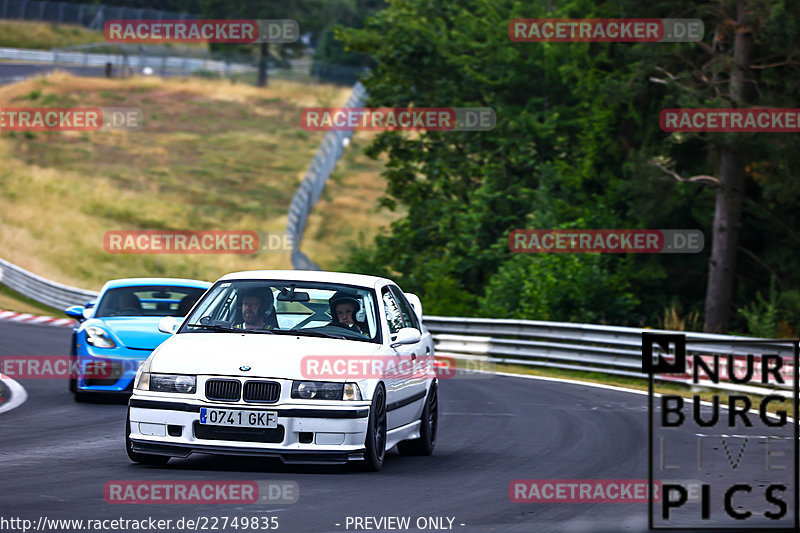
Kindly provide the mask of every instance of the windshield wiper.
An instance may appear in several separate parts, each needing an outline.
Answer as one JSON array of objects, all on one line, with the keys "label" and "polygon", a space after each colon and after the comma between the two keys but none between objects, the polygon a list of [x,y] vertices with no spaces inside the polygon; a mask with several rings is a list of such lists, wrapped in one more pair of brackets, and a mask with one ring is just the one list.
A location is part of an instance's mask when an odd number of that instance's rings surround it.
[{"label": "windshield wiper", "polygon": [[288,334],[289,333],[299,334],[317,337],[330,338],[345,340],[347,340],[347,337],[342,335],[337,335],[316,331],[311,331],[300,329],[292,329],[286,330]]},{"label": "windshield wiper", "polygon": [[263,333],[274,334],[274,332],[270,330],[249,330],[241,328],[235,328],[221,325],[217,324],[187,324],[187,327],[197,327],[209,330],[221,332],[246,333]]}]

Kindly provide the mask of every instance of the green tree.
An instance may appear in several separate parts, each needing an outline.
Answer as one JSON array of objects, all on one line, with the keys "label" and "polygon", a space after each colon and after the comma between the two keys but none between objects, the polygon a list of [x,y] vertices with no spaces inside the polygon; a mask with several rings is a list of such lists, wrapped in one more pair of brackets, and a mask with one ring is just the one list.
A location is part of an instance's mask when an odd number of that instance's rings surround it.
[{"label": "green tree", "polygon": [[[739,105],[793,106],[797,99],[797,65],[790,50],[797,50],[796,7],[780,0],[674,2],[597,4],[580,0],[560,3],[555,9],[509,1],[468,0],[457,5],[436,1],[398,0],[369,20],[364,28],[342,33],[349,49],[374,55],[377,66],[365,80],[373,106],[482,106],[495,108],[499,123],[493,132],[404,134],[394,132],[380,135],[370,149],[373,155],[388,154],[386,207],[404,206],[409,213],[370,249],[358,252],[402,278],[403,282],[436,301],[437,292],[425,293],[441,275],[450,278],[458,301],[480,313],[491,304],[483,295],[486,286],[498,294],[524,282],[521,264],[528,260],[530,276],[549,268],[576,273],[574,279],[595,279],[620,292],[625,311],[633,322],[652,319],[669,303],[695,308],[706,285],[706,328],[725,329],[733,301],[750,299],[765,279],[754,269],[736,270],[736,256],[743,254],[764,272],[782,271],[785,281],[796,280],[797,261],[786,251],[787,235],[797,242],[796,181],[790,179],[800,152],[787,134],[666,134],[658,126],[659,111],[667,107],[717,107]],[[578,260],[510,256],[506,241],[509,230],[522,227],[653,228],[702,228],[712,249],[699,255],[618,257]],[[706,35],[703,43],[512,43],[505,30],[512,18],[561,17],[628,17],[667,18],[699,17],[705,21]],[[753,37],[746,66],[742,55],[742,33]],[[778,224],[787,233],[771,239],[763,233]],[[579,317],[569,310],[552,313],[553,299],[547,315]],[[703,182],[720,188],[713,191],[702,189]],[[742,208],[749,218],[738,218]],[[596,309],[584,312],[597,317]]]}]

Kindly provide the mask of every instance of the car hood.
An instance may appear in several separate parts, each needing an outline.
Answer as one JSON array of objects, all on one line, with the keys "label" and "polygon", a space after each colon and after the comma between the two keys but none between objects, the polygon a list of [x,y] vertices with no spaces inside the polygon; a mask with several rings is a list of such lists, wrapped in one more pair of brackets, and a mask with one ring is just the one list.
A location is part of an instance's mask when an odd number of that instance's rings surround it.
[{"label": "car hood", "polygon": [[[289,335],[222,333],[183,333],[174,335],[162,344],[151,360],[151,372],[160,373],[237,376],[246,377],[266,377],[278,379],[304,379],[301,362],[304,356],[324,355],[335,356],[339,355],[362,356],[381,353],[382,345],[368,342]],[[247,372],[239,369],[244,366],[251,367]]]},{"label": "car hood", "polygon": [[171,335],[163,333],[158,330],[158,322],[163,317],[105,317],[87,321],[87,325],[92,325],[104,328],[124,346],[132,349],[153,350]]}]

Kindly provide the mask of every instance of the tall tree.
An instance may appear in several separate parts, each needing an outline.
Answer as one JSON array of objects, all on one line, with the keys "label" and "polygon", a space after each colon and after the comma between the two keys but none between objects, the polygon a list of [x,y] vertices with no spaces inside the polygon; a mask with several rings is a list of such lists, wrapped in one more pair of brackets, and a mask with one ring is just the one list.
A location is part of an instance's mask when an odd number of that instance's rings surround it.
[{"label": "tall tree", "polygon": [[[675,54],[658,63],[665,83],[677,97],[676,102],[686,107],[767,107],[796,106],[798,99],[797,85],[798,63],[795,59],[800,43],[796,30],[796,20],[800,14],[797,3],[778,0],[736,0],[711,2],[698,6],[696,14],[705,20],[710,42],[699,43],[686,54]],[[747,231],[743,219],[743,204],[747,199],[755,210],[765,205],[758,183],[748,183],[748,169],[759,163],[766,153],[773,152],[784,164],[775,166],[768,172],[773,181],[786,180],[786,170],[798,168],[797,149],[800,143],[790,140],[791,149],[780,137],[788,134],[735,134],[672,135],[677,144],[699,140],[713,159],[714,174],[683,178],[680,172],[669,172],[680,181],[695,181],[711,185],[715,194],[715,200],[705,304],[705,331],[720,332],[727,330],[735,307],[736,283],[740,276],[736,266],[742,249],[740,242],[742,231]],[[701,167],[695,162],[684,160],[677,164],[694,172]],[[780,154],[771,150],[769,144],[782,147]]]}]

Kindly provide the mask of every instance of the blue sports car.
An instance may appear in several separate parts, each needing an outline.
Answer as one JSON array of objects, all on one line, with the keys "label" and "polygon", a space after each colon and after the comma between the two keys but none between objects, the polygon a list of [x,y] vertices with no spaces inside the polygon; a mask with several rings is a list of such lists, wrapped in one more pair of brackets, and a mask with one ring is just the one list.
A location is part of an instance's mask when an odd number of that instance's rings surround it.
[{"label": "blue sports car", "polygon": [[170,278],[130,278],[107,281],[96,299],[85,306],[72,306],[65,311],[67,315],[79,321],[74,330],[71,349],[71,367],[76,370],[70,380],[70,389],[78,402],[86,399],[87,393],[115,393],[130,394],[137,370],[155,348],[170,336],[158,330],[158,321],[165,316],[185,316],[212,283],[202,281]]}]

